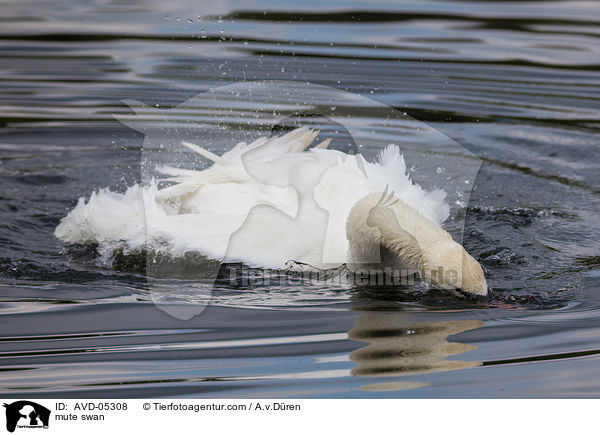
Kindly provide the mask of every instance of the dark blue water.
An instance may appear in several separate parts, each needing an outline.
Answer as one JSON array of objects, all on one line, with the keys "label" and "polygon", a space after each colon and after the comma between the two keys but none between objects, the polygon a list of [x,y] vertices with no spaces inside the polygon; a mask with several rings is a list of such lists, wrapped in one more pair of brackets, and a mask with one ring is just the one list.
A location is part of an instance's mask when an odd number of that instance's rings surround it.
[{"label": "dark blue water", "polygon": [[[0,8],[0,395],[7,397],[133,397],[156,396],[243,397],[596,397],[600,395],[600,157],[599,5],[591,1],[476,2],[472,1],[365,2],[225,2],[91,1],[68,2],[7,1]],[[366,96],[407,113],[460,144],[482,160],[466,214],[464,245],[483,265],[494,295],[487,301],[466,301],[438,291],[407,293],[392,289],[344,286],[266,286],[249,289],[216,287],[208,307],[192,320],[179,320],[154,307],[146,279],[144,258],[125,255],[105,262],[92,247],[66,247],[53,236],[54,228],[80,197],[107,186],[119,191],[139,180],[144,135],[119,123],[112,115],[132,113],[122,100],[133,99],[166,110],[210,88],[251,80],[297,80]]]}]

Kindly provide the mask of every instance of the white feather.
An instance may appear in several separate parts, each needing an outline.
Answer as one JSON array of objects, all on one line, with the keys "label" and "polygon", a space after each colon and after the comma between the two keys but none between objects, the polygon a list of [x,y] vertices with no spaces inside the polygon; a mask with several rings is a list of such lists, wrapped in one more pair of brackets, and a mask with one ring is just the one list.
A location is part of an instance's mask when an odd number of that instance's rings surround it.
[{"label": "white feather", "polygon": [[303,127],[282,136],[259,139],[248,145],[244,141],[219,157],[194,144],[184,144],[216,163],[206,169],[197,171],[165,167],[159,169],[174,184],[160,189],[155,181],[147,186],[134,185],[122,194],[103,189],[93,193],[87,201],[82,197],[75,208],[59,223],[55,233],[61,240],[71,243],[96,243],[105,251],[127,248],[138,249],[147,245],[165,248],[172,256],[180,256],[192,250],[211,258],[242,261],[250,265],[264,267],[283,267],[290,259],[324,267],[345,263],[348,251],[346,224],[351,208],[362,198],[371,193],[381,192],[387,187],[400,199],[438,226],[448,217],[448,207],[444,201],[445,195],[442,191],[427,192],[410,180],[403,157],[396,146],[391,145],[382,151],[378,162],[365,162],[363,158],[327,148],[327,140],[318,148],[307,149],[319,132]]}]

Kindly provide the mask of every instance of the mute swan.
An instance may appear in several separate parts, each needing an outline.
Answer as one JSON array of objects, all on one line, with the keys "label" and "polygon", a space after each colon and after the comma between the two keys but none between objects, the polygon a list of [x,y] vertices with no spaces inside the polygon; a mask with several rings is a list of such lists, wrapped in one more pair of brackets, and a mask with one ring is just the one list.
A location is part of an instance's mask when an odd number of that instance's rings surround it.
[{"label": "mute swan", "polygon": [[[487,284],[480,265],[440,226],[450,213],[442,190],[427,192],[409,179],[403,157],[396,146],[390,145],[381,152],[377,162],[367,162],[359,155],[350,155],[328,148],[329,140],[309,148],[319,132],[303,126],[284,135],[268,138],[262,137],[249,144],[243,142],[219,156],[194,144],[182,142],[184,146],[212,161],[213,165],[203,170],[188,170],[170,167],[156,168],[165,178],[146,186],[133,185],[122,194],[105,189],[93,193],[88,201],[81,197],[76,207],[60,222],[54,233],[57,237],[68,243],[97,243],[101,253],[108,257],[118,249],[133,250],[151,247],[177,257],[189,252],[198,252],[209,258],[264,268],[282,268],[291,260],[321,268],[337,267],[345,262],[350,270],[381,270],[386,267],[419,273],[431,285],[445,289],[458,289],[478,295],[487,295]],[[158,187],[164,180],[172,183],[166,187]]]}]

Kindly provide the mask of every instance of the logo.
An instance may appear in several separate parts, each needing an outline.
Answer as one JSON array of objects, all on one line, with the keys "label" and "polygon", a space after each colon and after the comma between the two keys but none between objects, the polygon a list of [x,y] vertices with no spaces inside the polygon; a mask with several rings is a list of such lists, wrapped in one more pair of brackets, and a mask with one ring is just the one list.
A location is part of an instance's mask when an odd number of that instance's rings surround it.
[{"label": "logo", "polygon": [[14,432],[16,428],[48,428],[51,411],[45,407],[34,402],[22,400],[3,405],[6,409],[6,427],[9,432]]},{"label": "logo", "polygon": [[[388,274],[381,256],[381,239],[394,240],[395,246],[406,246],[404,258],[422,258],[420,240],[410,236],[418,230],[421,219],[406,219],[412,227],[400,229],[392,211],[405,203],[420,214],[439,224],[452,216],[445,226],[461,244],[465,211],[481,160],[450,138],[405,113],[367,97],[326,86],[300,82],[275,80],[237,83],[214,88],[167,109],[126,99],[134,114],[114,116],[125,125],[145,134],[140,163],[142,186],[129,189],[125,200],[134,209],[136,228],[144,229],[133,238],[136,249],[145,250],[147,284],[155,306],[174,317],[186,320],[200,314],[210,302],[216,286],[258,287],[273,280],[282,285],[281,280],[294,285],[323,286],[323,278],[339,276],[341,286],[347,281],[361,285],[364,277],[391,277],[402,282],[413,277],[417,268],[405,261]],[[462,271],[462,255],[441,256],[436,250],[428,257],[458,259],[453,263],[433,264],[421,274],[430,281],[456,287]],[[352,228],[347,229],[347,218],[360,198],[366,198],[355,211]],[[81,234],[83,222],[63,231]],[[243,265],[260,265],[257,276]]]}]

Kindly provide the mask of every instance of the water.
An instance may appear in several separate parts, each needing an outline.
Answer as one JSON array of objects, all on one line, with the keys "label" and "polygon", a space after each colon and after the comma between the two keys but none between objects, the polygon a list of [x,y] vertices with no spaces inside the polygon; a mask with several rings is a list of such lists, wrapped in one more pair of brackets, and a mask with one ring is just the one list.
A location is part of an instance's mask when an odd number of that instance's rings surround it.
[{"label": "water", "polygon": [[[480,2],[467,1],[389,2],[309,2],[285,4],[263,0],[255,4],[178,2],[3,2],[0,35],[0,178],[0,325],[0,394],[5,397],[135,397],[158,396],[239,397],[600,397],[597,367],[600,350],[600,149],[599,145],[598,4],[584,1]],[[166,110],[209,88],[243,81],[276,79],[309,82],[367,96],[427,123],[482,159],[466,217],[464,245],[483,265],[494,294],[489,301],[461,300],[437,291],[408,294],[392,289],[334,286],[265,286],[248,289],[220,286],[213,291],[211,303],[199,316],[184,322],[154,307],[144,272],[145,259],[124,255],[108,266],[91,247],[66,247],[55,238],[52,231],[78,198],[106,185],[120,191],[139,180],[143,135],[119,123],[112,115],[131,113],[122,100],[134,99]]]}]

